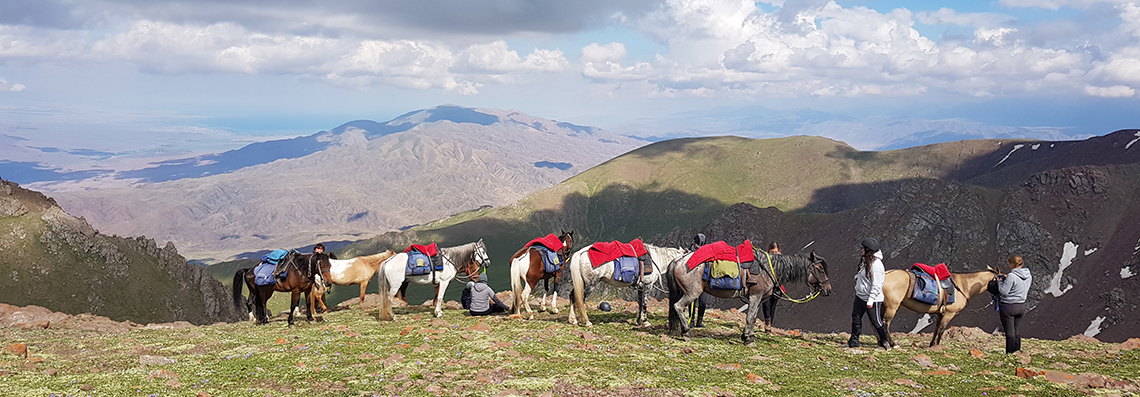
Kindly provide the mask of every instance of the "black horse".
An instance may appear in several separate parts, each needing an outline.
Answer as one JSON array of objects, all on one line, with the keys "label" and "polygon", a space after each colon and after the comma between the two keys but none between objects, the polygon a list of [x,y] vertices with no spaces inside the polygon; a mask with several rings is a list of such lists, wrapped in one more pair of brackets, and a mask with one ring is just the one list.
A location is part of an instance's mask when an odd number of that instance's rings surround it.
[{"label": "black horse", "polygon": [[[253,302],[254,314],[259,324],[269,323],[265,304],[275,291],[286,292],[291,292],[291,303],[288,320],[288,325],[294,325],[294,312],[298,305],[301,293],[305,294],[310,308],[314,307],[313,287],[324,280],[320,280],[320,270],[322,265],[326,268],[330,267],[328,254],[302,254],[295,251],[291,251],[281,260],[284,265],[286,276],[284,280],[278,280],[275,284],[260,286],[254,284],[255,275],[252,268],[239,269],[235,274],[233,281],[233,297],[235,308],[249,308],[241,290],[243,284],[247,286],[251,293],[249,299]],[[313,310],[309,310],[307,314],[307,321],[314,321]],[[322,317],[317,317],[316,321],[323,321]]]}]

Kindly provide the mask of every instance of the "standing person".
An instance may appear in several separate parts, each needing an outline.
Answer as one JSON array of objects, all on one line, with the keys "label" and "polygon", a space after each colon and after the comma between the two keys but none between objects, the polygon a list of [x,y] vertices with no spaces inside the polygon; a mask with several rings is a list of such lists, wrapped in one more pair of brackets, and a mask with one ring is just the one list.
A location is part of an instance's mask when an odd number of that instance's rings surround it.
[{"label": "standing person", "polygon": [[[707,308],[708,302],[711,296],[706,293],[702,292],[698,299],[691,303],[689,308],[690,328],[704,328],[705,326],[703,322],[704,315]],[[707,238],[703,233],[699,233],[695,236],[694,245],[692,249],[694,252],[699,248],[707,243]]]},{"label": "standing person", "polygon": [[1021,349],[1021,340],[1019,332],[1019,321],[1026,312],[1026,305],[1027,295],[1032,282],[1032,277],[1029,270],[1024,267],[1023,259],[1018,255],[1013,255],[1007,260],[1010,270],[1008,275],[997,275],[1000,304],[998,308],[1000,322],[1005,333],[1005,348],[1007,354],[1016,352]]},{"label": "standing person", "polygon": [[495,294],[492,288],[477,274],[471,277],[475,284],[471,288],[471,299],[469,309],[471,316],[484,316],[492,314],[505,312],[509,309]]},{"label": "standing person", "polygon": [[885,271],[882,261],[883,255],[881,251],[879,242],[873,238],[867,238],[862,241],[862,254],[860,264],[855,276],[855,297],[852,309],[851,337],[848,342],[848,347],[861,347],[860,339],[863,315],[866,314],[875,328],[878,338],[878,345],[888,350],[891,348],[889,338],[882,319],[882,308],[884,297],[882,289],[885,276]]},{"label": "standing person", "polygon": [[[772,324],[774,317],[776,306],[782,296],[782,292],[779,289],[775,289],[770,297],[762,301],[762,308],[764,328],[766,332],[772,328]],[[768,255],[778,255],[782,253],[777,242],[772,242],[768,248]]]}]

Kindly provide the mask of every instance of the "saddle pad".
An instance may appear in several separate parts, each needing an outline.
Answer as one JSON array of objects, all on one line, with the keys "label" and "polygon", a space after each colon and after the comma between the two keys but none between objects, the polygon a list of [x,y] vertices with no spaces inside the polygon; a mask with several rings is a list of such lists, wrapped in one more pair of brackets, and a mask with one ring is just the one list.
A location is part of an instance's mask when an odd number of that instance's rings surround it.
[{"label": "saddle pad", "polygon": [[565,245],[553,234],[549,234],[546,236],[534,239],[527,243],[524,247],[529,247],[535,245],[541,246],[549,249],[555,251],[561,250]]},{"label": "saddle pad", "polygon": [[271,264],[275,265],[288,254],[289,251],[282,249],[276,249],[262,257],[262,262],[267,262]]},{"label": "saddle pad", "polygon": [[928,265],[921,263],[915,263],[911,268],[912,270],[917,269],[933,276],[938,280],[945,280],[950,278],[950,273],[947,266],[943,263],[940,263],[936,265]]},{"label": "saddle pad", "polygon": [[632,283],[636,280],[640,271],[640,263],[637,258],[629,256],[622,256],[613,261],[614,267],[613,279],[625,283]]},{"label": "saddle pad", "polygon": [[417,251],[426,254],[427,256],[434,257],[438,254],[438,249],[436,243],[433,243],[426,245],[411,244],[404,252]]},{"label": "saddle pad", "polygon": [[[728,276],[724,277],[710,277],[713,266],[705,266],[703,277],[704,280],[708,282],[711,289],[722,290],[737,290],[741,289],[741,281],[740,272],[738,271],[735,277]],[[735,263],[730,262],[731,263],[735,265]]]},{"label": "saddle pad", "polygon": [[556,252],[541,245],[536,245],[531,248],[539,252],[542,258],[544,272],[549,273],[554,273],[559,271],[562,267],[562,263]]},{"label": "saddle pad", "polygon": [[266,262],[260,264],[253,269],[254,275],[255,277],[254,284],[258,286],[271,285],[276,283],[275,277],[271,276],[276,264]]},{"label": "saddle pad", "polygon": [[686,262],[690,270],[702,263],[714,260],[723,260],[736,261],[738,260],[736,248],[723,241],[719,241],[699,247]]},{"label": "saddle pad", "polygon": [[624,243],[615,240],[610,242],[599,242],[592,244],[587,253],[593,267],[595,268],[623,256],[629,256],[634,257],[638,256],[633,245]]},{"label": "saddle pad", "polygon": [[641,238],[636,238],[629,243],[634,249],[634,256],[639,257],[646,255],[648,252]]},{"label": "saddle pad", "polygon": [[754,261],[756,259],[755,252],[755,248],[750,240],[746,239],[743,243],[736,247],[738,259],[741,263]]},{"label": "saddle pad", "polygon": [[[408,258],[405,275],[411,276],[414,275],[425,275],[432,272],[432,265],[431,258],[419,251],[412,251],[407,253]],[[438,271],[442,270],[442,264],[435,266],[435,270]]]}]

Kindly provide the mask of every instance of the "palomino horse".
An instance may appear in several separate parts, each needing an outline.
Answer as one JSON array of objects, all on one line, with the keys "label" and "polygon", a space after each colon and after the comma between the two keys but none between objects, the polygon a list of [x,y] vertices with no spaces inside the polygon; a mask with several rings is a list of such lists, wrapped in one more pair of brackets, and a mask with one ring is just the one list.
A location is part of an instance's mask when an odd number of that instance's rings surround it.
[{"label": "palomino horse", "polygon": [[[284,292],[291,292],[291,305],[289,310],[288,325],[294,325],[294,313],[298,305],[302,293],[306,294],[309,307],[313,309],[315,297],[312,292],[313,285],[323,282],[319,275],[321,266],[329,260],[328,254],[301,254],[295,251],[291,251],[281,260],[284,264],[286,276],[284,280],[279,280],[275,283],[270,285],[258,286],[254,284],[255,275],[252,268],[241,269],[236,272],[233,281],[233,298],[235,306],[240,309],[246,306],[242,293],[242,285],[245,284],[251,292],[250,298],[253,302],[255,316],[259,324],[267,324],[268,320],[265,304],[275,291]],[[307,321],[314,321],[311,309],[307,315]],[[316,321],[324,321],[319,316]]]},{"label": "palomino horse", "polygon": [[[942,305],[930,305],[911,298],[912,284],[911,277],[906,270],[896,269],[885,272],[883,288],[884,299],[883,308],[884,312],[883,319],[888,336],[890,335],[890,324],[900,305],[918,313],[934,314],[937,318],[935,330],[930,346],[938,345],[949,321],[967,306],[968,299],[985,291],[989,282],[997,275],[992,269],[983,271],[964,273],[950,273],[957,290],[954,303]],[[946,292],[942,291],[940,302],[946,300]],[[892,346],[898,346],[891,338],[890,342]]]},{"label": "palomino horse", "polygon": [[618,287],[632,287],[637,289],[639,308],[635,324],[649,326],[647,318],[648,314],[647,290],[653,285],[657,283],[671,261],[684,255],[687,251],[677,248],[659,247],[648,244],[643,244],[651,259],[653,271],[649,274],[643,274],[631,283],[626,283],[613,279],[614,267],[613,261],[608,261],[594,268],[588,256],[589,247],[585,247],[574,253],[569,262],[571,279],[573,284],[573,293],[568,322],[575,325],[579,324],[575,311],[581,316],[582,322],[585,326],[593,326],[586,312],[585,299],[592,288],[602,283]]},{"label": "palomino horse", "polygon": [[[681,335],[687,337],[690,330],[687,308],[704,292],[719,298],[732,298],[747,299],[748,309],[742,340],[746,345],[751,345],[755,340],[754,325],[763,300],[768,298],[778,289],[780,284],[804,282],[817,293],[822,293],[825,297],[831,293],[827,262],[813,251],[808,256],[800,255],[770,255],[771,263],[766,256],[757,255],[757,260],[765,274],[755,275],[749,274],[746,283],[746,289],[738,290],[711,289],[708,282],[702,279],[706,263],[702,263],[691,269],[686,265],[691,253],[687,254],[671,262],[666,274],[669,291],[669,321],[670,331],[680,331]],[[748,269],[741,269],[741,273],[747,273]]]},{"label": "palomino horse", "polygon": [[407,253],[399,253],[392,256],[383,262],[379,271],[379,280],[378,284],[381,298],[379,313],[379,319],[383,321],[394,320],[394,314],[392,308],[392,301],[400,289],[392,286],[400,286],[405,283],[426,284],[435,284],[436,292],[434,302],[434,313],[437,318],[442,316],[443,295],[448,285],[461,269],[469,277],[478,274],[480,269],[489,265],[489,259],[484,242],[481,238],[476,242],[453,247],[439,248],[439,253],[444,264],[443,270],[424,275],[406,276]]},{"label": "palomino horse", "polygon": [[[344,286],[355,284],[360,284],[360,302],[363,307],[364,298],[367,285],[378,271],[385,260],[395,255],[391,249],[377,254],[341,260],[333,259],[328,260],[329,266],[320,268],[325,281],[332,284]],[[317,296],[323,311],[327,312],[323,299],[323,289]]]},{"label": "palomino horse", "polygon": [[[511,280],[513,300],[512,313],[520,315],[524,307],[528,315],[533,316],[529,301],[530,293],[540,280],[544,282],[543,296],[540,305],[540,311],[546,311],[546,295],[551,294],[550,304],[553,313],[558,314],[556,285],[560,282],[563,274],[564,266],[560,267],[558,271],[551,273],[545,271],[542,252],[531,243],[518,251],[511,257]],[[573,231],[569,232],[562,231],[560,236],[556,237],[561,244],[560,248],[556,250],[556,254],[559,259],[560,264],[565,264],[567,255],[572,250],[573,240]],[[543,239],[555,238],[552,233]]]}]

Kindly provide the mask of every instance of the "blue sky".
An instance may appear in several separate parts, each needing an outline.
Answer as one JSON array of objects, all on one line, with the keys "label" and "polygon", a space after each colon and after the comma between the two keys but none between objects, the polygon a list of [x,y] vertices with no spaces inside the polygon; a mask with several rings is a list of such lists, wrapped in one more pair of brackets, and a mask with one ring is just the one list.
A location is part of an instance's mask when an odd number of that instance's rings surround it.
[{"label": "blue sky", "polygon": [[[231,149],[257,140],[314,133],[354,119],[387,120],[411,110],[446,104],[519,110],[529,114],[644,136],[702,135],[724,133],[762,137],[803,133],[827,135],[866,149],[881,147],[891,138],[933,127],[996,136],[1013,134],[1044,139],[1077,138],[1140,126],[1140,2],[1117,0],[1014,0],[942,2],[874,1],[580,0],[267,1],[7,0],[0,4],[0,147],[7,147],[0,160],[37,162],[75,171],[101,164],[130,169],[157,158]],[[812,120],[796,119],[806,108],[825,115]],[[753,108],[757,117],[720,120]],[[761,119],[775,115],[791,121],[780,124]]]}]

